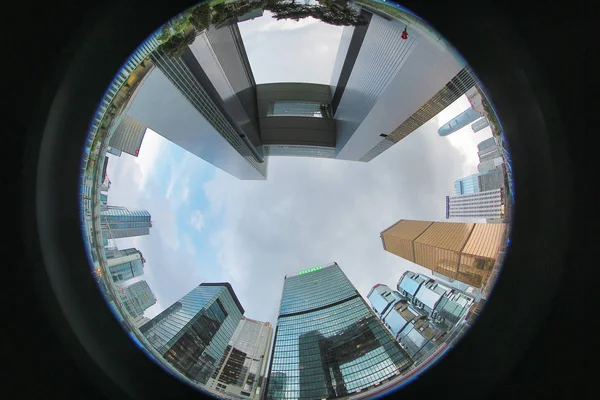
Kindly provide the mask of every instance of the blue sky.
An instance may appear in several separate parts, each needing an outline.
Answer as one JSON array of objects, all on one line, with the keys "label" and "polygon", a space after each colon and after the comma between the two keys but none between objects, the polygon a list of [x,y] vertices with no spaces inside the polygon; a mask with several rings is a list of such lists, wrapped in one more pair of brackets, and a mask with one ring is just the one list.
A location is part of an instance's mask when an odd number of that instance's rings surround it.
[{"label": "blue sky", "polygon": [[[154,220],[150,235],[116,240],[118,248],[137,247],[147,259],[142,279],[147,280],[159,302],[144,313],[150,319],[202,282],[230,281],[245,309],[247,317],[275,323],[285,275],[336,260],[364,297],[376,282],[394,286],[403,272],[408,269],[428,274],[427,270],[382,250],[379,233],[400,218],[441,220],[445,218],[445,196],[453,193],[454,180],[477,172],[477,144],[492,135],[489,127],[475,134],[467,127],[445,138],[437,136],[437,128],[471,105],[464,95],[439,115],[370,163],[290,157],[272,157],[269,162],[269,175],[267,181],[240,181],[148,130],[137,158],[124,154],[120,157],[109,156],[108,175],[112,183],[108,196],[108,204],[143,208],[149,210]],[[239,24],[257,82],[274,81],[299,81],[328,83],[342,29],[307,20],[303,22],[277,21],[264,17]],[[278,55],[279,64],[265,61],[267,53]],[[299,46],[289,46],[291,39]]]}]

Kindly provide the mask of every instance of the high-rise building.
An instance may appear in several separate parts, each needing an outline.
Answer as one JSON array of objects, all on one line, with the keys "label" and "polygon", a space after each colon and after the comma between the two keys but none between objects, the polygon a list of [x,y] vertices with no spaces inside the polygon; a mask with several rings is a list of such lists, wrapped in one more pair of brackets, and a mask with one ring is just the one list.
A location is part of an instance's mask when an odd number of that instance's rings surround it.
[{"label": "high-rise building", "polygon": [[430,318],[432,322],[440,325],[436,329],[442,331],[450,328],[460,321],[474,301],[473,297],[441,281],[433,279],[427,279],[425,283],[419,284],[423,275],[417,274],[411,271],[406,271],[398,282],[397,288],[401,296],[406,297],[411,290],[418,284],[418,288],[410,303],[420,313]]},{"label": "high-rise building", "polygon": [[438,134],[441,136],[447,136],[461,129],[471,123],[481,118],[481,115],[471,107],[455,117],[438,129]]},{"label": "high-rise building", "polygon": [[491,159],[503,156],[500,148],[495,141],[494,137],[491,137],[483,141],[478,144],[478,157],[480,162],[484,162]]},{"label": "high-rise building", "polygon": [[471,124],[471,129],[472,129],[474,133],[478,132],[485,128],[489,126],[489,121],[486,116],[476,121]]},{"label": "high-rise building", "polygon": [[494,169],[498,168],[502,166],[504,162],[504,159],[500,156],[498,156],[498,157],[490,159],[487,160],[479,163],[477,167],[478,171],[482,173],[488,172]]},{"label": "high-rise building", "polygon": [[240,322],[221,359],[219,365],[208,382],[207,387],[233,396],[258,400],[262,398],[266,381],[266,369],[273,332],[270,322],[262,322],[243,317]]},{"label": "high-rise building", "polygon": [[468,176],[455,181],[455,191],[456,195],[473,194],[479,193],[485,191],[504,188],[504,171],[501,165],[493,169]]},{"label": "high-rise building", "polygon": [[412,361],[388,332],[351,283],[337,264],[333,263],[324,267],[316,267],[301,271],[295,275],[285,277],[284,285],[271,360],[268,385],[266,391],[266,399],[314,399],[335,398],[366,390],[401,373],[412,365]]},{"label": "high-rise building", "polygon": [[116,149],[136,157],[139,155],[139,151],[146,131],[146,126],[132,118],[124,114],[122,114],[110,130],[112,130],[109,142],[109,146],[113,149]]},{"label": "high-rise building", "polygon": [[215,372],[242,317],[244,310],[229,283],[202,283],[191,291],[178,301],[142,326],[140,330],[156,350],[163,355],[164,359],[176,369],[191,380],[201,384],[206,385],[209,379]]},{"label": "high-rise building", "polygon": [[[362,4],[358,8],[366,24],[354,27],[345,27],[329,85],[293,82],[279,82],[256,84],[237,23],[233,20],[218,26],[211,26],[198,36],[180,57],[170,58],[158,51],[151,56],[155,69],[148,73],[127,104],[125,114],[190,152],[228,173],[241,179],[258,180],[266,178],[269,156],[302,156],[332,158],[368,162],[424,124],[474,86],[477,81],[465,64],[440,38],[416,28],[410,28],[408,40],[397,40],[407,24],[384,16]],[[394,113],[389,112],[389,104],[394,104]]]},{"label": "high-rise building", "polygon": [[146,281],[142,280],[125,287],[119,288],[117,292],[127,312],[132,318],[136,318],[142,315],[146,309],[155,304],[157,300]]},{"label": "high-rise building", "polygon": [[135,327],[139,328],[146,323],[150,321],[151,320],[143,315],[139,315],[139,316],[135,318],[131,321],[134,325]]},{"label": "high-rise building", "polygon": [[454,196],[446,196],[446,219],[455,218],[504,218],[504,202],[503,189],[494,189],[471,194],[466,194]]},{"label": "high-rise building", "polygon": [[107,205],[107,195],[103,193],[101,193],[100,196],[100,201],[102,205]]},{"label": "high-rise building", "polygon": [[128,237],[144,235],[148,235],[152,226],[150,213],[145,210],[116,206],[101,206],[100,216],[100,220],[103,238],[107,239],[111,239]]},{"label": "high-rise building", "polygon": [[397,286],[398,291],[393,290],[385,285],[378,284],[369,292],[368,299],[379,318],[415,362],[426,356],[441,343],[447,332],[449,332],[463,319],[475,300],[473,297],[445,283],[407,270],[400,279]]},{"label": "high-rise building", "polygon": [[384,249],[403,258],[433,271],[480,289],[485,284],[495,262],[496,257],[505,240],[506,224],[465,223],[401,220],[382,232],[381,237]]},{"label": "high-rise building", "polygon": [[119,250],[116,252],[109,250],[107,255],[106,265],[110,276],[113,282],[118,283],[139,276],[143,275],[145,259],[140,251],[134,248],[128,248],[130,249]]}]

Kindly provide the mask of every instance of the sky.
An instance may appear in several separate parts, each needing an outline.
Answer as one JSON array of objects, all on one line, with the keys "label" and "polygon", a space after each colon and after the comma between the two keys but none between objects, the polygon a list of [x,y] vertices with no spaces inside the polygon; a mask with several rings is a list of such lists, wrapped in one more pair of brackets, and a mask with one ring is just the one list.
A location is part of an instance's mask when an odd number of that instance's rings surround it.
[{"label": "sky", "polygon": [[[145,316],[152,318],[203,282],[230,282],[246,312],[245,316],[275,324],[285,275],[330,262],[337,262],[364,298],[377,282],[393,287],[407,269],[431,276],[429,271],[383,250],[379,233],[400,219],[445,220],[445,196],[454,194],[454,180],[477,172],[477,144],[492,135],[489,127],[474,134],[468,126],[445,138],[436,134],[439,127],[471,105],[464,95],[432,120],[369,163],[296,157],[270,157],[267,181],[241,181],[182,149],[148,129],[137,158],[124,154],[120,158],[110,155],[107,172],[112,184],[108,194],[108,204],[147,209],[152,214],[153,225],[150,235],[114,240],[119,248],[135,247],[143,253],[146,260],[144,275],[129,281],[146,280],[158,299],[157,304],[146,310]],[[267,16],[239,24],[257,83],[294,81],[329,83],[342,29],[308,20],[278,22]]]}]

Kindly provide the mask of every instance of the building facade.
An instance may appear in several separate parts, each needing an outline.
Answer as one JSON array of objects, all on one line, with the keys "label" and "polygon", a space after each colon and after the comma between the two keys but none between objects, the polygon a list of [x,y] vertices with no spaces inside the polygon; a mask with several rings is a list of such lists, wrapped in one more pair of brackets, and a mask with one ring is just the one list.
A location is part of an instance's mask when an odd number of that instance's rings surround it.
[{"label": "building facade", "polygon": [[471,124],[471,129],[472,129],[474,133],[478,132],[485,128],[489,126],[489,121],[486,116],[476,121]]},{"label": "building facade", "polygon": [[145,310],[155,304],[157,300],[147,283],[148,282],[142,280],[125,287],[118,289],[118,294],[127,312],[131,318],[136,318],[142,315]]},{"label": "building facade", "polygon": [[207,384],[208,388],[238,397],[258,400],[262,398],[266,381],[266,370],[273,333],[273,329],[270,323],[258,321],[243,317],[235,331],[217,368]]},{"label": "building facade", "polygon": [[146,131],[146,127],[134,119],[126,115],[121,115],[118,120],[111,129],[115,131],[110,133],[109,145],[112,149],[116,149],[136,157],[139,155],[139,151]]},{"label": "building facade", "polygon": [[333,263],[324,267],[316,267],[285,278],[269,373],[270,378],[266,390],[266,399],[314,399],[335,398],[366,390],[401,373],[412,365],[412,361],[394,340],[362,298],[337,264]]},{"label": "building facade", "polygon": [[493,137],[491,137],[483,141],[478,144],[478,157],[480,162],[484,162],[491,159],[503,156],[500,148]]},{"label": "building facade", "polygon": [[368,296],[371,306],[384,325],[407,352],[415,362],[426,356],[443,342],[447,333],[462,321],[474,302],[473,297],[442,282],[407,270],[400,279],[397,285],[398,292],[384,285],[378,284],[373,287]]},{"label": "building facade", "polygon": [[462,178],[455,181],[455,191],[456,195],[476,194],[485,191],[504,188],[504,178],[505,174],[501,164],[498,167]]},{"label": "building facade", "polygon": [[495,219],[504,217],[504,202],[503,189],[492,189],[494,190],[483,191],[478,193],[453,196],[446,196],[446,219],[461,218],[488,218]]},{"label": "building facade", "polygon": [[122,282],[135,277],[143,275],[145,259],[140,251],[134,248],[131,248],[122,250],[112,251],[112,249],[107,252],[107,259],[106,264],[111,280],[115,283]]},{"label": "building facade", "polygon": [[472,108],[470,107],[443,125],[438,129],[438,134],[441,136],[447,136],[459,130],[473,122],[481,118],[480,114]]},{"label": "building facade", "polygon": [[190,379],[205,386],[214,373],[242,317],[244,310],[229,283],[202,283],[191,291],[181,299],[142,326],[140,330],[156,350],[163,355],[164,359],[177,370]]},{"label": "building facade", "polygon": [[496,256],[505,243],[506,224],[463,223],[405,220],[401,220],[382,232],[381,237],[384,249],[405,259],[451,279],[455,279],[473,287],[480,288],[484,286],[495,262]]},{"label": "building facade", "polygon": [[131,322],[133,323],[136,328],[139,328],[150,320],[150,319],[142,315],[140,315],[132,320]]},{"label": "building facade", "polygon": [[101,206],[100,210],[100,220],[103,239],[112,239],[136,236],[144,235],[148,235],[152,226],[150,212],[143,210],[118,206]]},{"label": "building facade", "polygon": [[[398,40],[406,24],[357,5],[365,25],[345,27],[329,85],[281,82],[256,84],[236,21],[210,27],[198,36],[180,57],[170,58],[157,51],[150,56],[156,68],[148,74],[125,108],[127,116],[222,170],[241,179],[256,180],[266,179],[269,156],[302,156],[332,158],[368,162],[421,126],[461,96],[476,83],[474,76],[450,48],[420,27],[411,25],[408,40]],[[394,104],[394,113],[389,112],[390,104]]]}]

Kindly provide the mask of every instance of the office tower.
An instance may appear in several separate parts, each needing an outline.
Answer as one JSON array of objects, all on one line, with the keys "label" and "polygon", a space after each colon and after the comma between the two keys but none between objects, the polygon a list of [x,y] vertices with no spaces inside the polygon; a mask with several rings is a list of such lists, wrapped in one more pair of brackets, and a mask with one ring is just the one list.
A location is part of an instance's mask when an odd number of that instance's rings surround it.
[{"label": "office tower", "polygon": [[370,291],[368,297],[372,307],[378,316],[391,333],[407,351],[410,357],[415,361],[425,356],[440,344],[446,333],[462,321],[475,300],[473,297],[443,282],[429,278],[408,270],[400,279],[397,286],[398,291],[393,290],[385,285],[377,284]]},{"label": "office tower", "polygon": [[479,158],[478,171],[482,173],[486,173],[500,167],[504,162],[502,150],[496,143],[495,139],[492,137],[483,141],[478,144],[478,156]]},{"label": "office tower", "polygon": [[165,360],[185,376],[198,383],[206,385],[209,379],[214,373],[242,317],[244,310],[229,283],[202,283],[191,291],[178,301],[142,326],[140,330],[156,350],[161,353]]},{"label": "office tower", "polygon": [[504,164],[504,159],[500,156],[498,156],[498,157],[490,159],[487,160],[479,163],[477,167],[477,168],[480,173],[485,173],[500,167]]},{"label": "office tower", "polygon": [[266,374],[266,370],[273,330],[270,323],[258,321],[243,317],[233,335],[219,364],[207,385],[209,388],[238,397],[261,400],[264,389]]},{"label": "office tower", "polygon": [[378,316],[384,321],[386,315],[392,305],[396,302],[403,299],[399,292],[395,291],[391,289],[386,285],[381,284],[377,284],[372,288],[367,297],[371,304],[372,309],[374,310],[376,315]]},{"label": "office tower", "polygon": [[[437,327],[441,331],[449,329],[460,321],[474,301],[474,297],[453,287],[442,281],[428,278],[410,271],[406,271],[398,282],[397,288],[400,295],[408,300],[408,295],[412,293],[411,305],[421,314],[426,316],[437,324],[442,325]],[[423,282],[423,277],[427,280]]]},{"label": "office tower", "polygon": [[146,317],[143,315],[139,315],[139,316],[135,318],[131,321],[136,328],[139,328],[150,320],[150,319]]},{"label": "office tower", "polygon": [[455,191],[456,195],[473,194],[496,189],[504,189],[504,171],[501,165],[493,169],[468,176],[455,181]]},{"label": "office tower", "polygon": [[500,148],[493,137],[491,137],[483,141],[478,144],[478,157],[480,162],[484,162],[491,159],[503,156]]},{"label": "office tower", "polygon": [[449,278],[457,280],[477,288],[483,287],[494,265],[496,256],[506,240],[506,224],[501,223],[493,224],[441,222],[406,220],[401,220],[382,232],[381,237],[384,249],[403,258]]},{"label": "office tower", "polygon": [[157,300],[151,290],[146,281],[142,280],[125,287],[119,288],[117,292],[126,310],[130,317],[135,318],[141,316],[145,310],[155,304]]},{"label": "office tower", "polygon": [[[423,317],[415,317],[410,320],[397,336],[397,339],[402,347],[412,359],[418,360],[432,352],[443,340],[446,332],[438,329],[427,319]],[[408,315],[413,315],[410,311]]]},{"label": "office tower", "polygon": [[[145,261],[141,252],[134,248],[117,251],[117,254],[111,250],[108,251],[106,265],[112,281],[116,283],[125,281],[134,277],[143,275],[145,269],[143,269]],[[108,255],[112,256],[114,257],[108,257]]]},{"label": "office tower", "polygon": [[[474,86],[477,81],[463,61],[457,58],[447,45],[425,29],[409,24],[407,40],[399,40],[407,22],[384,17],[381,12],[357,1],[362,17],[369,22],[367,26],[344,27],[330,85],[333,93],[331,104],[336,126],[335,158],[368,162],[378,156],[430,120]],[[394,112],[389,111],[392,104]]]},{"label": "office tower", "polygon": [[455,117],[438,129],[438,134],[441,136],[447,136],[461,129],[471,123],[481,118],[480,114],[472,108],[470,107]]},{"label": "office tower", "polygon": [[101,193],[99,197],[100,197],[100,203],[103,205],[107,205],[107,195],[102,193]]},{"label": "office tower", "polygon": [[489,126],[489,120],[485,117],[482,118],[476,121],[471,124],[471,129],[472,129],[474,133],[478,132],[485,128]]},{"label": "office tower", "polygon": [[446,219],[455,218],[504,218],[504,204],[503,189],[492,189],[494,190],[483,191],[478,193],[453,196],[446,196]]},{"label": "office tower", "polygon": [[266,395],[266,399],[319,399],[340,397],[368,389],[399,374],[412,365],[412,361],[393,339],[336,263],[322,267],[315,267],[285,278],[271,361]]},{"label": "office tower", "polygon": [[[404,23],[378,15],[364,5],[359,13],[368,24],[354,27],[345,27],[329,85],[293,82],[256,83],[236,21],[210,27],[197,36],[181,57],[170,58],[158,51],[150,55],[155,68],[146,75],[126,106],[126,115],[218,168],[241,179],[256,180],[266,179],[269,156],[302,156],[332,158],[368,162],[428,121],[477,83],[470,71],[440,39],[419,29],[410,30],[409,40],[398,40],[405,27]],[[394,104],[394,113],[389,112],[390,104]]]},{"label": "office tower", "polygon": [[139,151],[146,131],[146,127],[134,119],[122,113],[111,128],[112,132],[110,132],[109,146],[113,149],[116,149],[136,157],[139,155]]},{"label": "office tower", "polygon": [[101,206],[100,216],[100,220],[102,231],[103,239],[111,239],[129,237],[143,235],[148,235],[152,226],[150,213],[145,210],[116,206]]}]

